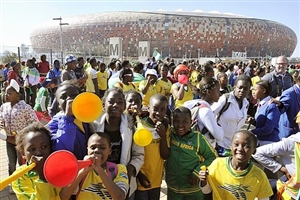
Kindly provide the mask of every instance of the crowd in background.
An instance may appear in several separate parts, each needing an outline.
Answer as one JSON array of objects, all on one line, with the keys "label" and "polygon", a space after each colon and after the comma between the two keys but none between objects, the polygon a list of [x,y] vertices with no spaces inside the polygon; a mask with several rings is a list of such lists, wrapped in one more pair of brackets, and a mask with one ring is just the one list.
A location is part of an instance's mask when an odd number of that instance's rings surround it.
[{"label": "crowd in background", "polygon": [[[102,63],[93,57],[86,59],[72,55],[66,55],[64,66],[56,59],[51,65],[43,54],[38,63],[34,58],[20,63],[15,61],[2,65],[0,70],[1,92],[0,124],[5,133],[0,132],[0,139],[6,141],[9,170],[9,176],[15,172],[17,160],[20,166],[29,160],[44,165],[44,160],[37,160],[36,156],[48,157],[51,152],[64,149],[73,153],[78,160],[91,159],[94,164],[80,171],[75,181],[69,186],[62,188],[55,188],[56,192],[52,193],[54,186],[48,185],[49,195],[61,199],[92,199],[94,193],[101,193],[105,198],[122,199],[159,199],[161,183],[164,171],[168,188],[168,199],[197,199],[218,198],[218,194],[229,199],[245,197],[263,199],[275,198],[287,199],[296,198],[299,188],[300,137],[297,117],[300,110],[300,78],[298,66],[289,65],[287,57],[282,56],[276,57],[276,63],[261,62],[256,59],[243,62],[226,63],[221,60],[217,62],[209,61],[201,65],[197,60],[183,60],[177,65],[170,57],[163,60],[147,59],[144,63],[114,59],[107,63]],[[94,93],[103,100],[104,112],[95,122],[85,123],[75,118],[72,109],[72,103],[75,97],[84,92]],[[19,199],[23,195],[40,195],[35,188],[42,187],[37,179],[45,179],[42,168],[35,168],[36,173],[30,181],[36,181],[33,190],[24,192],[25,181],[13,182],[12,187]],[[152,142],[144,147],[138,145],[132,140],[137,127],[135,115],[140,115],[143,126],[152,132]],[[31,140],[44,138],[48,153],[43,154],[43,147]],[[28,154],[30,142],[37,149],[42,148],[41,152]],[[106,168],[108,163],[114,163],[112,169],[116,171],[112,178]],[[236,193],[231,189],[238,186],[241,191]],[[240,130],[247,122],[249,130]],[[44,123],[45,128],[36,122]],[[241,176],[249,181],[240,180]],[[98,188],[94,185],[101,183]]]}]

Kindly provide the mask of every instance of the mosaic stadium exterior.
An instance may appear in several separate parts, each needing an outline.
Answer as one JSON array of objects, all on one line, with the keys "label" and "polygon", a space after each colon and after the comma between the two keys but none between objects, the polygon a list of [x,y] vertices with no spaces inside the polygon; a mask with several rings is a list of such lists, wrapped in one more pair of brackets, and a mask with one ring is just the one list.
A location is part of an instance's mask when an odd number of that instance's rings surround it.
[{"label": "mosaic stadium exterior", "polygon": [[[282,55],[291,56],[297,44],[297,37],[293,30],[282,24],[273,21],[253,18],[235,15],[195,12],[115,12],[83,15],[63,18],[63,22],[67,22],[69,26],[62,26],[63,47],[65,52],[91,52],[100,56],[104,56],[108,55],[109,41],[110,37],[118,37],[122,38],[122,42],[123,56],[138,56],[138,45],[139,41],[150,41],[151,54],[155,48],[165,56],[170,56],[175,58],[190,57],[195,58],[200,57],[213,57],[217,55],[220,57],[231,57],[232,51],[239,52],[247,52],[247,57],[267,56],[265,55],[274,56]],[[30,38],[34,49],[51,49],[54,51],[60,51],[60,28],[58,21],[52,20],[36,27],[32,32]]]}]

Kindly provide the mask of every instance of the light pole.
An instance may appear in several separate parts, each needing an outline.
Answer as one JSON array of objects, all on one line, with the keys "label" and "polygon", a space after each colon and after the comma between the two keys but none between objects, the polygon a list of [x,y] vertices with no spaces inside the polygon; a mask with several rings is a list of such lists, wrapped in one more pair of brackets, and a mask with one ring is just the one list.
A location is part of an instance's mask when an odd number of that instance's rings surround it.
[{"label": "light pole", "polygon": [[60,44],[61,58],[61,63],[63,63],[63,49],[62,34],[62,26],[65,25],[70,25],[67,23],[62,23],[62,18],[60,17],[58,18],[53,18],[53,20],[59,20],[60,22],[59,21],[60,29]]}]

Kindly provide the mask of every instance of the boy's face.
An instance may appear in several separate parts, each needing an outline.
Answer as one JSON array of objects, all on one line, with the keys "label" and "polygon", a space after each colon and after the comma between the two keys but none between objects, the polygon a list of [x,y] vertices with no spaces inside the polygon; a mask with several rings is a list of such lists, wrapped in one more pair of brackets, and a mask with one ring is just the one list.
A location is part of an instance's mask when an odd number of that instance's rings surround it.
[{"label": "boy's face", "polygon": [[235,134],[232,140],[231,148],[231,152],[233,156],[233,160],[238,163],[243,164],[248,162],[251,157],[252,154],[255,153],[256,147],[256,143],[255,145],[253,141],[251,141],[251,137],[244,133],[240,132],[236,134]]},{"label": "boy's face", "polygon": [[160,73],[162,77],[167,77],[168,72],[168,68],[166,67],[162,67]]},{"label": "boy's face", "polygon": [[110,145],[107,140],[106,138],[101,138],[101,137],[97,135],[94,135],[90,137],[88,141],[88,155],[94,155],[100,159],[100,165],[104,164],[107,160],[109,155],[111,154],[111,150]]},{"label": "boy's face", "polygon": [[59,105],[63,112],[68,113],[66,114],[70,116],[73,115],[72,109],[72,105],[73,101],[79,93],[78,89],[74,86],[70,86],[64,85],[60,87],[58,91],[60,92],[56,92],[56,97],[58,101]]},{"label": "boy's face", "polygon": [[167,102],[158,100],[159,99],[152,99],[152,102],[150,102],[149,111],[149,116],[152,121],[156,124],[158,121],[162,122],[165,116],[166,116],[167,106],[168,106]]},{"label": "boy's face", "polygon": [[191,124],[191,116],[186,113],[179,112],[181,113],[175,112],[173,116],[173,126],[176,133],[181,136],[185,134],[190,130]]},{"label": "boy's face", "polygon": [[124,111],[125,107],[125,101],[123,95],[118,92],[114,91],[113,91],[108,94],[108,95],[105,102],[105,109],[107,113],[108,113],[110,117],[120,117]]},{"label": "boy's face", "polygon": [[129,93],[126,99],[126,107],[127,111],[129,109],[136,108],[137,110],[141,110],[142,104],[141,97],[136,94],[132,93],[130,95]]},{"label": "boy's face", "polygon": [[46,137],[46,133],[38,132],[29,132],[25,137],[23,141],[24,147],[24,152],[21,152],[27,161],[31,161],[32,156],[39,157],[37,158],[41,159],[39,163],[38,161],[37,164],[35,168],[34,167],[34,171],[38,171],[40,172],[43,168],[45,160],[46,160],[51,153],[52,151],[51,146],[51,142],[47,136]]},{"label": "boy's face", "polygon": [[105,65],[101,65],[100,67],[100,71],[103,72],[105,71],[106,67]]}]

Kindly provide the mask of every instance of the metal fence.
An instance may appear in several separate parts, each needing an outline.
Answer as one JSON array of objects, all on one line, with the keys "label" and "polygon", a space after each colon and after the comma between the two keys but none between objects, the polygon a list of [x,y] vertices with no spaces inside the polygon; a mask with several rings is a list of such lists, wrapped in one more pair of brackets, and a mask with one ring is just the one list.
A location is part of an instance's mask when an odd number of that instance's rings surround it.
[{"label": "metal fence", "polygon": [[[46,55],[48,61],[51,63],[56,59],[63,63],[64,63],[64,57],[68,54],[72,54],[78,57],[82,57],[86,59],[90,57],[94,57],[101,62],[108,63],[110,62],[110,58],[108,54],[108,51],[104,51],[105,53],[97,51],[92,49],[88,51],[82,52],[66,50],[63,52],[59,52],[61,51],[56,49],[38,48],[34,48],[30,45],[26,45],[22,44],[20,47],[14,46],[4,46],[0,47],[0,63],[3,63],[2,59],[5,51],[12,52],[16,54],[16,59],[20,61],[25,61],[34,57],[39,61],[42,54]],[[184,59],[188,60],[192,59],[197,60],[205,60],[210,59],[208,60],[216,61],[220,59],[228,62],[240,60],[245,61],[251,59],[257,58],[259,60],[263,61],[270,60],[270,58],[264,57],[259,57],[235,58],[228,57],[222,58],[209,57],[193,58],[181,57],[183,58],[173,58],[176,64],[180,62]],[[128,55],[119,58],[123,60],[138,61],[138,57],[131,57]],[[289,58],[290,64],[300,63],[300,58],[292,57],[294,58]]]}]

